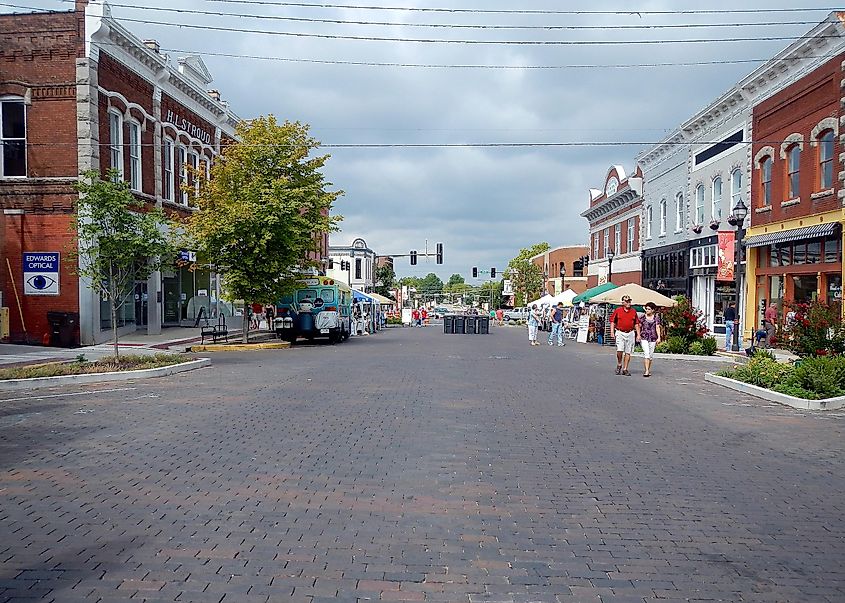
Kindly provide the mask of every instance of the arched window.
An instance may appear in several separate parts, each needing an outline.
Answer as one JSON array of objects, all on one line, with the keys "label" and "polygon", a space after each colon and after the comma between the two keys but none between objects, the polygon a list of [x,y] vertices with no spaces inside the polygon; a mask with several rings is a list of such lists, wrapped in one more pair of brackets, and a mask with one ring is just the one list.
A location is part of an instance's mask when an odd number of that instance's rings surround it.
[{"label": "arched window", "polygon": [[27,177],[26,151],[26,106],[23,98],[17,97],[5,96],[0,98],[0,177]]},{"label": "arched window", "polygon": [[787,149],[787,190],[789,199],[796,199],[800,197],[800,164],[801,150],[800,145],[796,144]]},{"label": "arched window", "polygon": [[771,206],[771,187],[772,165],[772,159],[770,156],[766,156],[761,159],[759,164],[760,170],[761,200],[763,206]]},{"label": "arched window", "polygon": [[720,176],[713,179],[712,189],[711,212],[711,219],[715,221],[721,221],[722,184],[722,179]]},{"label": "arched window", "polygon": [[667,227],[667,203],[665,199],[660,200],[660,234],[665,236]]},{"label": "arched window", "polygon": [[699,184],[696,189],[695,202],[695,224],[700,225],[704,223],[704,218],[705,188],[703,184]]},{"label": "arched window", "polygon": [[818,138],[819,146],[819,178],[820,190],[826,190],[833,187],[834,147],[835,136],[833,130],[828,130],[821,133]]},{"label": "arched window", "polygon": [[737,168],[731,172],[731,209],[735,208],[741,197],[742,191],[742,171]]},{"label": "arched window", "polygon": [[683,193],[678,193],[676,197],[675,203],[676,215],[676,232],[680,232],[683,228]]},{"label": "arched window", "polygon": [[109,142],[110,156],[110,168],[118,171],[118,179],[123,179],[124,170],[123,149],[123,122],[124,124],[123,115],[115,110],[110,110],[108,113],[109,118],[110,138]]}]

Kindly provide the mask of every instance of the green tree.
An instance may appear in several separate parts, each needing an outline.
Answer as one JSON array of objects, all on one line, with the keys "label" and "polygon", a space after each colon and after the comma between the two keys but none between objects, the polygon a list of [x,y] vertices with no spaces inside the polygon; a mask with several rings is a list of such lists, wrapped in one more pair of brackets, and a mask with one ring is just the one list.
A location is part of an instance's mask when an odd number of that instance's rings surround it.
[{"label": "green tree", "polygon": [[394,299],[391,291],[395,285],[395,272],[391,264],[388,263],[375,270],[375,292],[391,299]]},{"label": "green tree", "polygon": [[210,258],[223,278],[225,289],[231,297],[244,300],[243,341],[248,342],[248,306],[250,302],[266,304],[277,302],[280,297],[296,288],[306,269],[317,266],[313,258],[318,251],[323,234],[334,230],[341,217],[329,215],[334,201],[342,192],[326,190],[331,185],[321,172],[329,155],[312,157],[311,153],[320,144],[309,136],[307,124],[286,122],[280,125],[272,115],[240,123],[237,129],[238,142],[226,147],[218,161],[212,166],[209,180],[202,185],[196,200],[198,209],[189,219],[188,228],[197,248]]},{"label": "green tree", "polygon": [[530,247],[521,249],[518,255],[509,262],[505,274],[508,279],[512,281],[515,298],[515,305],[521,306],[526,304],[535,295],[542,293],[543,281],[542,268],[531,262],[530,258],[549,250],[550,246],[545,242],[541,242]]},{"label": "green tree", "polygon": [[503,298],[502,294],[503,288],[503,281],[499,280],[500,281],[489,281],[484,283],[480,286],[479,295],[480,301],[490,303],[493,310],[502,306]]},{"label": "green tree", "polygon": [[435,273],[429,273],[423,278],[421,280],[417,289],[418,293],[421,293],[427,296],[432,296],[436,294],[442,294],[443,290],[443,283]]},{"label": "green tree", "polygon": [[118,312],[133,297],[135,281],[148,279],[152,273],[176,260],[175,227],[160,208],[147,206],[133,195],[127,182],[121,181],[117,170],[111,170],[104,181],[101,177],[100,171],[86,171],[75,187],[80,194],[72,230],[78,237],[78,247],[67,255],[75,273],[87,281],[109,302],[115,360],[119,359],[117,323]]},{"label": "green tree", "polygon": [[465,280],[463,276],[459,274],[454,274],[450,276],[450,277],[446,285],[447,289],[453,287],[454,285],[465,284]]}]

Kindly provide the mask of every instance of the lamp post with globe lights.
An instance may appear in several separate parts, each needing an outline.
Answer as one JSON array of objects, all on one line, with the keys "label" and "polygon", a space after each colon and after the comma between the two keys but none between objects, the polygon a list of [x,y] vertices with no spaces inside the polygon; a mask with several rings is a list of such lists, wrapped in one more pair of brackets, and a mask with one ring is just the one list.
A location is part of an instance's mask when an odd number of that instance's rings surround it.
[{"label": "lamp post with globe lights", "polygon": [[607,282],[611,284],[612,270],[612,263],[615,256],[615,253],[613,249],[610,249],[607,254],[608,264],[608,273]]},{"label": "lamp post with globe lights", "polygon": [[744,203],[741,198],[739,198],[728,221],[730,224],[735,225],[737,230],[735,244],[734,273],[738,315],[737,322],[733,331],[733,341],[730,349],[737,352],[740,351],[739,338],[740,324],[742,320],[742,315],[740,312],[741,290],[741,270],[743,258],[742,240],[744,233],[744,222],[748,214],[748,208]]}]

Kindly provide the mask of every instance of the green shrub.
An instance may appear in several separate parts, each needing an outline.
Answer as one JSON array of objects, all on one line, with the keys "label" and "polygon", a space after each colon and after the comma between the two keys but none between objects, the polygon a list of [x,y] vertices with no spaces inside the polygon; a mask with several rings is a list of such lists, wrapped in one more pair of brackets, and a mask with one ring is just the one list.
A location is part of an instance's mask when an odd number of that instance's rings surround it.
[{"label": "green shrub", "polygon": [[709,337],[704,337],[701,341],[702,346],[704,351],[704,355],[710,356],[714,355],[718,348],[718,344],[715,338],[708,336]]},{"label": "green shrub", "polygon": [[794,304],[790,307],[794,315],[790,320],[788,329],[782,334],[789,349],[801,357],[825,356],[842,354],[845,350],[845,324],[842,317],[840,303],[828,304],[817,300],[807,304]]},{"label": "green shrub", "polygon": [[680,337],[689,344],[702,338],[707,334],[706,320],[702,311],[692,306],[690,299],[684,296],[678,296],[674,298],[677,302],[676,306],[664,309],[662,313],[665,327],[670,340],[674,337]]},{"label": "green shrub", "polygon": [[688,342],[683,336],[670,336],[666,341],[666,353],[675,354],[686,354],[688,351]]},{"label": "green shrub", "polygon": [[755,355],[744,365],[739,366],[734,369],[724,369],[716,374],[761,387],[771,389],[776,385],[784,381],[794,369],[788,365],[779,363],[774,360],[763,355]]},{"label": "green shrub", "polygon": [[799,397],[809,397],[813,399],[827,398],[845,395],[845,357],[816,357],[814,358],[806,358],[793,368],[790,375],[782,383],[775,386],[773,390],[792,395],[800,395],[792,392],[805,392],[813,396],[801,395]]},{"label": "green shrub", "polygon": [[753,357],[767,358],[773,361],[776,360],[775,354],[766,349],[760,348],[756,348]]},{"label": "green shrub", "polygon": [[668,342],[663,341],[655,347],[655,353],[670,353],[669,348]]},{"label": "green shrub", "polygon": [[402,325],[403,323],[402,319],[397,317],[388,317],[386,321],[386,324],[391,325]]},{"label": "green shrub", "polygon": [[705,351],[703,343],[700,341],[694,341],[689,347],[688,353],[692,355],[696,355],[700,356],[705,355]]}]

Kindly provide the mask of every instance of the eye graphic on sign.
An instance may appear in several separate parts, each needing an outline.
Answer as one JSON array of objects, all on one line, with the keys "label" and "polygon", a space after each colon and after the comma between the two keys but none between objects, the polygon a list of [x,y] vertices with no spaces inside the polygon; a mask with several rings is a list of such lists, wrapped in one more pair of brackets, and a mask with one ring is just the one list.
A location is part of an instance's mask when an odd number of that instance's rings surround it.
[{"label": "eye graphic on sign", "polygon": [[34,289],[39,290],[43,290],[47,289],[51,287],[56,283],[56,279],[49,276],[39,274],[31,277],[27,280],[27,284]]}]

